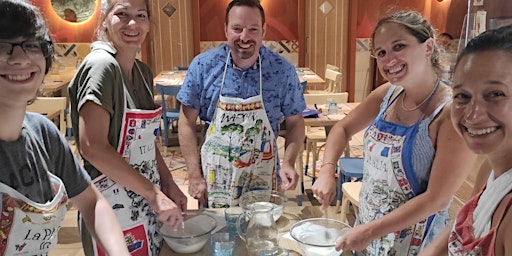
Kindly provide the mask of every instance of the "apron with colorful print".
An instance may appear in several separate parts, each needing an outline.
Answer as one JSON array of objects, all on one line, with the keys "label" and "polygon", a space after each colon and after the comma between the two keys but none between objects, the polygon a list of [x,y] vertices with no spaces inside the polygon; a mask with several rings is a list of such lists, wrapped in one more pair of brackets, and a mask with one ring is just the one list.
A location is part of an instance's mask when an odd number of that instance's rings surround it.
[{"label": "apron with colorful print", "polygon": [[[103,174],[94,180],[94,183],[112,207],[123,231],[126,244],[131,255],[142,256],[158,255],[161,248],[162,236],[157,230],[158,224],[155,212],[149,207],[149,203],[141,196],[119,184]],[[151,110],[129,109],[128,106],[135,106],[128,93],[125,87],[125,110],[118,147],[118,151],[127,162],[142,175],[154,184],[159,187],[160,181],[160,177],[157,168],[155,141],[160,125],[162,110],[161,106],[155,110]],[[106,255],[93,239],[95,251],[95,255]],[[145,81],[147,90],[152,94],[146,82]]]},{"label": "apron with colorful print", "polygon": [[46,203],[38,203],[31,200],[9,186],[0,182],[0,196],[2,200],[0,207],[0,255],[4,256],[29,255],[47,255],[53,246],[57,244],[58,231],[65,216],[67,211],[67,207],[68,197],[63,183],[59,178],[48,171],[48,167],[37,145],[37,143],[27,126],[27,130],[37,150],[43,166],[49,178],[54,196],[52,200]]},{"label": "apron with colorful print", "polygon": [[[265,111],[262,95],[261,61],[259,57],[260,94],[246,99],[225,97],[220,93],[215,112],[206,134],[205,141],[201,149],[201,158],[203,174],[207,182],[208,196],[208,207],[215,208],[234,206],[238,205],[239,198],[243,193],[253,190],[271,190],[276,188],[276,160],[275,155],[277,148],[275,136]],[[230,53],[228,53],[220,90],[221,92],[224,84]]]},{"label": "apron with colorful print", "polygon": [[[383,119],[386,111],[382,111],[376,121],[369,127],[364,136],[365,144],[365,150],[363,183],[359,197],[361,202],[357,224],[364,224],[382,217],[405,203],[410,199],[421,193],[420,186],[413,170],[412,153],[415,139],[421,119],[413,125],[407,126],[392,123]],[[423,243],[428,235],[430,224],[436,215],[433,215],[409,228],[388,234],[371,242],[366,251],[366,255],[418,255]],[[388,106],[392,105],[393,100]]]},{"label": "apron with colorful print", "polygon": [[448,243],[448,251],[450,256],[495,256],[495,243],[498,230],[499,227],[509,210],[512,210],[512,199],[508,201],[506,209],[498,219],[498,223],[494,223],[492,228],[486,234],[481,237],[476,237],[474,230],[474,213],[478,203],[483,193],[483,189],[479,195],[474,197],[464,205],[457,215],[456,221],[452,228]]}]

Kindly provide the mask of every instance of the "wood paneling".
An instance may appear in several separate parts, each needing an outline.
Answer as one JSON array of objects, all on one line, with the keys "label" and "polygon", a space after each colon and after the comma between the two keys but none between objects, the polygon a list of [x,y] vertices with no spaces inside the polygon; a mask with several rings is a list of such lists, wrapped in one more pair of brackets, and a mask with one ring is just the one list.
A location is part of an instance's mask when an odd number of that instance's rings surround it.
[{"label": "wood paneling", "polygon": [[[188,66],[194,56],[192,13],[192,1],[188,0],[154,0],[151,5],[152,21],[152,26],[147,46],[148,53],[147,60],[155,75],[163,70],[171,70],[176,66]],[[168,17],[161,9],[168,3],[174,6],[176,10],[172,16]]]},{"label": "wood paneling", "polygon": [[[324,74],[326,64],[332,64],[338,66],[343,74],[342,79],[342,86],[347,88],[348,80],[351,76],[348,69],[349,57],[347,49],[348,27],[348,8],[349,0],[298,0],[299,27],[305,27],[304,31],[299,28],[299,65],[309,67],[319,74]],[[152,5],[153,25],[150,35],[148,46],[148,55],[147,59],[155,74],[163,70],[171,69],[175,66],[187,66],[195,55],[199,54],[199,39],[200,35],[199,16],[199,0],[155,0]],[[161,10],[168,1],[178,10],[169,18]],[[328,13],[324,14],[319,8],[326,1],[333,7]],[[353,97],[353,86],[348,86],[350,97]]]},{"label": "wood paneling", "polygon": [[[331,64],[340,67],[342,74],[342,88],[347,88],[348,67],[347,43],[348,33],[348,14],[349,0],[311,0],[306,2],[305,9],[306,21],[305,19],[306,43],[305,66],[309,67],[318,74],[324,74],[325,70],[326,64]],[[324,13],[321,9],[322,5],[326,6],[329,5],[333,8],[328,12]],[[353,97],[352,93],[349,92],[349,97]],[[315,89],[322,89],[320,88],[312,88]]]},{"label": "wood paneling", "polygon": [[[295,0],[274,0],[270,1],[262,1],[261,4],[265,12],[266,33],[264,40],[270,41],[291,40],[299,40],[299,21],[300,17],[298,13],[299,6],[303,0],[299,1]],[[222,41],[226,40],[225,31],[225,14],[227,5],[230,3],[230,0],[199,0],[199,7],[200,41]]]}]

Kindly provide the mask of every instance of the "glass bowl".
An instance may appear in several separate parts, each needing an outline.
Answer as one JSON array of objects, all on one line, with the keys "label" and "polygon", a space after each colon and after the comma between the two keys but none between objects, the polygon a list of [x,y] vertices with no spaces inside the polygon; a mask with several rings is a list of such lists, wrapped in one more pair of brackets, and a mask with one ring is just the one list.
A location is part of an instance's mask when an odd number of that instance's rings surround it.
[{"label": "glass bowl", "polygon": [[209,240],[212,231],[217,227],[216,219],[206,214],[200,214],[184,220],[184,225],[175,230],[174,230],[168,225],[164,224],[160,229],[164,239],[168,246],[174,251],[178,253],[194,253],[200,251]]},{"label": "glass bowl", "polygon": [[347,224],[337,220],[322,218],[313,218],[311,219],[306,219],[298,222],[293,225],[290,230],[290,234],[299,244],[306,256],[339,256],[343,251],[336,251],[335,248],[336,240],[347,232],[351,227]]},{"label": "glass bowl", "polygon": [[283,194],[273,190],[254,190],[252,191],[246,192],[241,195],[239,199],[239,206],[243,208],[245,212],[250,212],[249,208],[248,206],[254,203],[259,202],[269,202],[273,204],[273,218],[275,222],[280,218],[283,213],[285,204],[287,202],[287,198]]}]

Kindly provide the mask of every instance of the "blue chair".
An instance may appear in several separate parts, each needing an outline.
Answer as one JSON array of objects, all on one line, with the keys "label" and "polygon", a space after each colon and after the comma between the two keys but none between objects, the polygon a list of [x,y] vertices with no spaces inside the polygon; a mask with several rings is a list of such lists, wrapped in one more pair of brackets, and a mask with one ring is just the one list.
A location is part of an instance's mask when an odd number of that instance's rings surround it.
[{"label": "blue chair", "polygon": [[174,70],[179,71],[186,71],[188,70],[188,66],[176,66],[175,65]]},{"label": "blue chair", "polygon": [[[162,116],[164,126],[164,130],[163,134],[164,138],[164,143],[165,147],[169,146],[168,142],[169,132],[170,128],[174,133],[177,126],[173,125],[175,121],[177,122],[179,118],[180,108],[180,104],[176,99],[176,104],[175,108],[171,108],[166,104],[165,97],[166,95],[171,96],[175,98],[181,87],[175,86],[167,86],[159,84],[156,85],[157,91],[161,96]],[[162,132],[161,133],[162,136]]]},{"label": "blue chair", "polygon": [[356,178],[356,180],[361,180],[363,177],[363,162],[364,162],[363,158],[355,157],[341,157],[338,162],[338,173],[339,175],[337,184],[336,195],[337,202],[336,205],[337,209],[336,212],[340,213],[340,208],[343,195],[342,188],[342,184],[346,182],[351,182],[352,178]]},{"label": "blue chair", "polygon": [[303,93],[306,93],[307,89],[307,80],[303,80],[305,81],[300,82],[302,89]]}]

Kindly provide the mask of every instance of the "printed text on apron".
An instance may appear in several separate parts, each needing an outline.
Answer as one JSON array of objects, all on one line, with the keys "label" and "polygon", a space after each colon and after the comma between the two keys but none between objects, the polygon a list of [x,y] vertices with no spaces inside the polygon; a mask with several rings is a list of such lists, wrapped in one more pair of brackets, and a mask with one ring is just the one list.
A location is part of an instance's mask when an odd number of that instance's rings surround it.
[{"label": "printed text on apron", "polygon": [[207,131],[205,141],[201,149],[201,158],[203,174],[207,182],[208,196],[208,206],[215,208],[234,206],[238,205],[238,200],[242,193],[252,190],[270,190],[276,188],[276,161],[275,154],[277,149],[275,136],[268,120],[263,103],[262,96],[261,61],[259,56],[260,94],[246,99],[227,97],[221,96],[229,61],[230,53],[228,53],[224,70],[218,103],[211,123]]}]

